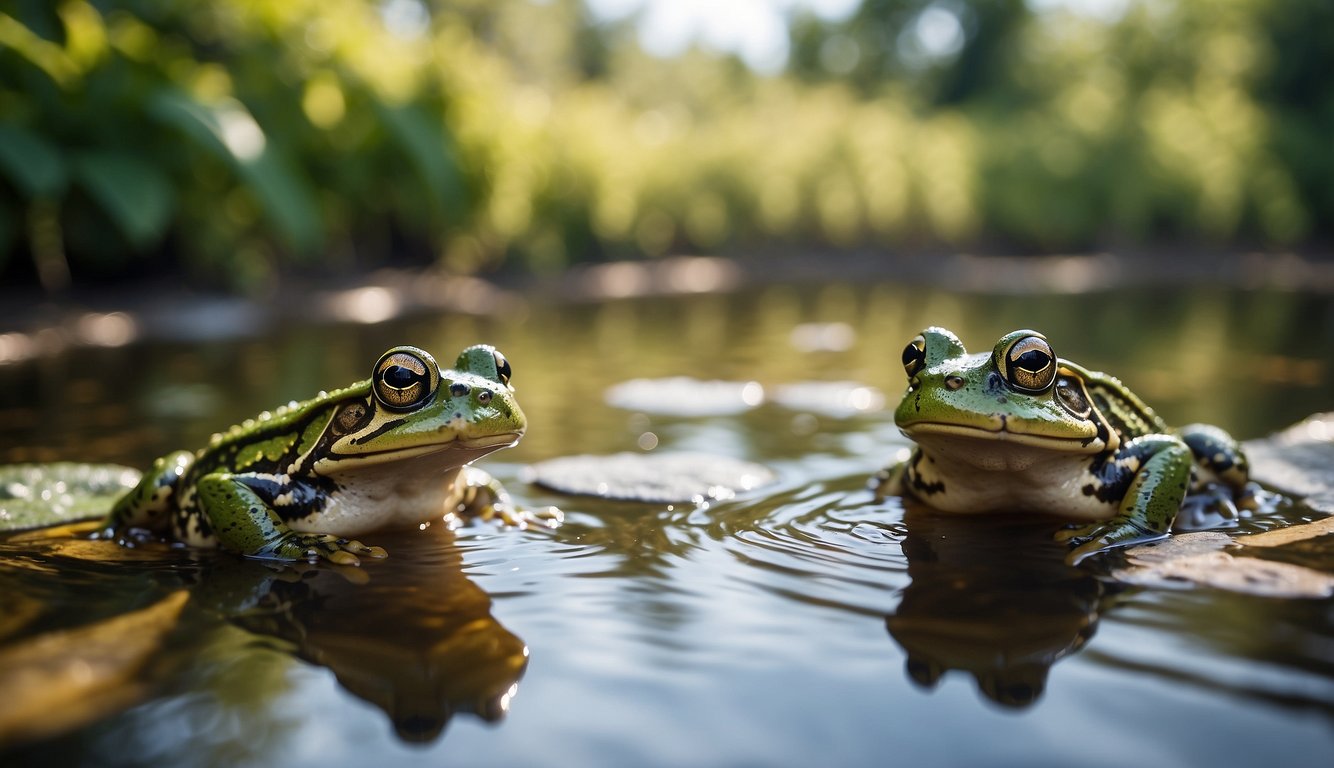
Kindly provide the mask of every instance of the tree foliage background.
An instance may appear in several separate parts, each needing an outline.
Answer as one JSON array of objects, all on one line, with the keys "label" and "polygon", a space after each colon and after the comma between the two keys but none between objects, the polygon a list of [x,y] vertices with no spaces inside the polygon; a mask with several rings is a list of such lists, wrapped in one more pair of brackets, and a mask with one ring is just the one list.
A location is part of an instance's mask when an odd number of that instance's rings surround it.
[{"label": "tree foliage background", "polygon": [[1020,252],[1154,245],[1293,247],[1326,241],[1334,216],[1334,5],[1326,0],[1126,0],[1124,12],[1101,17],[1025,0],[865,0],[848,19],[832,22],[797,13],[785,72],[760,75],[730,56],[697,50],[659,60],[640,51],[629,22],[597,23],[578,0],[212,0],[11,0],[0,5],[0,277],[48,286],[163,270],[244,290],[285,269],[364,269],[384,262],[441,263],[458,272],[496,268],[557,269],[576,261],[650,257],[682,249],[729,253],[784,247],[873,249],[890,255],[932,248],[988,247]]}]

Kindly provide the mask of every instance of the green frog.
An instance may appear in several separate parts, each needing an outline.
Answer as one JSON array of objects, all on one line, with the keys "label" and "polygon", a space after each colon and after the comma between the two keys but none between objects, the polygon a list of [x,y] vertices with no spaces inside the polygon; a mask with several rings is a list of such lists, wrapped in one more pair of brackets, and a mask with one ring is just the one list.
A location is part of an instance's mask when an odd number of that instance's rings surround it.
[{"label": "green frog", "polygon": [[1183,509],[1198,519],[1236,520],[1239,507],[1254,509],[1262,492],[1249,478],[1248,463],[1236,440],[1217,427],[1197,424],[1174,430],[1116,378],[1057,357],[1044,335],[1029,329],[1005,334],[989,353],[969,355],[960,340],[948,330],[932,326],[908,343],[902,357],[909,386],[895,413],[895,423],[917,445],[908,457],[878,474],[872,484],[878,495],[909,495],[938,510],[951,513],[1038,512],[1078,521],[1056,535],[1071,545],[1073,562],[1103,549],[1166,536]]},{"label": "green frog", "polygon": [[[530,521],[514,511],[500,483],[469,463],[496,450],[516,444],[527,426],[510,384],[512,369],[504,355],[488,345],[465,348],[452,370],[441,370],[430,354],[412,346],[393,347],[380,357],[367,380],[262,414],[212,438],[209,445],[195,452],[181,451],[159,458],[134,489],[118,500],[103,523],[109,536],[134,528],[168,532],[174,539],[195,547],[221,547],[249,557],[285,560],[326,560],[341,564],[357,564],[360,556],[385,558],[385,550],[348,538],[379,528],[412,526],[454,515],[499,516],[508,523],[522,525]],[[558,522],[553,510],[546,523]]]}]

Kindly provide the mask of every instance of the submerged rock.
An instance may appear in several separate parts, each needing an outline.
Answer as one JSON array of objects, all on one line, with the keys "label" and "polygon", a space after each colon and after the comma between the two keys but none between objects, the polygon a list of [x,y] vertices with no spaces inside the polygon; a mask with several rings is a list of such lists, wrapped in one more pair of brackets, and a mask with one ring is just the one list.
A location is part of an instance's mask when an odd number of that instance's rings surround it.
[{"label": "submerged rock", "polygon": [[536,485],[567,494],[592,496],[610,499],[656,503],[695,503],[732,498],[736,493],[768,485],[776,480],[774,473],[761,465],[721,456],[701,453],[626,453],[605,456],[583,455],[557,458],[531,465],[525,478]]}]

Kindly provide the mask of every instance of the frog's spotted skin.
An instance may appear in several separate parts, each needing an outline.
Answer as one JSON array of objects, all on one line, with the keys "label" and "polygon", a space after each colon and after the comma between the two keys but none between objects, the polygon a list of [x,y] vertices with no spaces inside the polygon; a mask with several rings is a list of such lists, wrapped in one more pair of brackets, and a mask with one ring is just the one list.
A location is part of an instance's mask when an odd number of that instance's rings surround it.
[{"label": "frog's spotted skin", "polygon": [[874,484],[879,494],[912,496],[938,510],[957,513],[1009,511],[1039,512],[1087,522],[1058,534],[1073,546],[1075,559],[1104,548],[1165,536],[1185,504],[1188,512],[1235,520],[1237,502],[1251,506],[1259,489],[1249,482],[1246,460],[1235,440],[1217,427],[1196,424],[1174,431],[1117,379],[1056,357],[1043,335],[1026,329],[1003,336],[990,353],[970,355],[952,332],[933,326],[908,344],[902,357],[910,385],[895,413],[895,422],[917,445],[907,460],[880,472]]},{"label": "frog's spotted skin", "polygon": [[516,443],[526,430],[525,418],[514,398],[509,362],[490,346],[478,345],[464,350],[453,369],[442,371],[428,353],[413,347],[397,347],[386,352],[374,366],[371,379],[260,415],[217,436],[199,452],[176,452],[158,460],[136,488],[118,502],[105,523],[112,531],[134,527],[169,532],[175,539],[197,547],[220,546],[248,556],[282,559],[326,558],[339,563],[357,563],[357,555],[384,557],[384,550],[346,538],[385,526],[408,526],[457,513],[504,517],[507,522],[523,522],[513,514],[503,489],[484,472],[465,465],[489,453]]}]

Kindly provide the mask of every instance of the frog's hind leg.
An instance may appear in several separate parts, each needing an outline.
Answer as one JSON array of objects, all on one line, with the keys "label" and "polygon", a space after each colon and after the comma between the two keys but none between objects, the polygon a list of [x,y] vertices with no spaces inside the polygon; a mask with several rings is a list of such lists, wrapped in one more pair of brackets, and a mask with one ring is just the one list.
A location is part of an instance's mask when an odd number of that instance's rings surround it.
[{"label": "frog's hind leg", "polygon": [[102,523],[103,528],[112,531],[122,531],[128,528],[141,528],[156,531],[164,530],[168,525],[171,511],[177,504],[177,483],[194,460],[194,454],[188,451],[179,451],[158,458],[136,486],[118,500]]},{"label": "frog's hind leg", "polygon": [[1179,430],[1179,435],[1190,449],[1194,460],[1191,485],[1177,523],[1178,529],[1189,530],[1235,526],[1242,512],[1251,512],[1269,504],[1271,496],[1256,483],[1249,480],[1249,467],[1247,459],[1239,444],[1231,435],[1215,426],[1204,424],[1191,424]]},{"label": "frog's hind leg", "polygon": [[178,532],[178,538],[209,540],[214,539],[225,548],[242,555],[263,559],[313,561],[322,558],[339,565],[359,564],[358,555],[379,558],[387,556],[383,549],[331,534],[307,533],[291,530],[263,497],[241,479],[227,473],[215,473],[198,479],[196,501],[202,514],[195,519],[195,527],[191,530]]},{"label": "frog's hind leg", "polygon": [[1117,515],[1108,520],[1059,531],[1056,537],[1075,547],[1069,558],[1074,562],[1103,549],[1160,538],[1166,536],[1180,508],[1190,480],[1193,460],[1190,449],[1179,438],[1169,435],[1146,435],[1130,441],[1117,452],[1115,463],[1130,478]]},{"label": "frog's hind leg", "polygon": [[[901,496],[904,492],[906,480],[906,475],[910,461],[909,455],[897,456],[895,461],[878,471],[870,480],[868,484],[876,500],[882,500],[890,496]],[[915,452],[912,456],[916,456]]]}]

